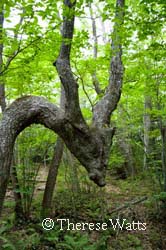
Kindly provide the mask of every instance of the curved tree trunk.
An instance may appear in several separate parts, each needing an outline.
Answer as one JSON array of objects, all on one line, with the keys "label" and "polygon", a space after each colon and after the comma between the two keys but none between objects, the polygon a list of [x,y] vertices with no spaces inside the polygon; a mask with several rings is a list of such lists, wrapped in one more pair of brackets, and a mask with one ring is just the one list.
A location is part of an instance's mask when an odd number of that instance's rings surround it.
[{"label": "curved tree trunk", "polygon": [[65,112],[41,97],[30,96],[26,96],[15,101],[10,107],[5,110],[0,126],[0,213],[1,211],[5,194],[10,173],[10,167],[12,159],[14,142],[19,133],[24,129],[34,123],[39,123],[59,134],[69,149],[87,170],[91,179],[100,186],[105,185],[105,173],[108,156],[109,148],[111,144],[113,134],[113,130],[108,128],[100,129],[91,129],[81,123],[76,123],[66,117]]}]

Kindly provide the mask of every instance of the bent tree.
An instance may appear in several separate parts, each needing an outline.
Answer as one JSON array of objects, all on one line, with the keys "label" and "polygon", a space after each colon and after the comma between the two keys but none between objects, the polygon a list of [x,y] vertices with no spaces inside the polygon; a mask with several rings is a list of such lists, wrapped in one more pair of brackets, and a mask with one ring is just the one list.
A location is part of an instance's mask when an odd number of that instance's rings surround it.
[{"label": "bent tree", "polygon": [[124,0],[117,0],[116,5],[115,21],[111,45],[110,75],[106,92],[94,107],[92,121],[90,127],[86,122],[81,111],[79,100],[78,84],[72,72],[70,60],[70,55],[74,30],[75,12],[77,5],[76,1],[68,0],[64,0],[64,6],[62,34],[62,40],[58,57],[54,63],[65,92],[65,97],[66,101],[64,109],[60,108],[46,100],[45,98],[37,96],[25,96],[14,101],[9,107],[5,109],[0,125],[0,215],[1,213],[4,199],[10,173],[10,168],[12,159],[14,143],[19,133],[32,124],[41,124],[50,129],[59,135],[69,149],[86,169],[90,179],[94,181],[98,186],[105,186],[105,177],[109,154],[115,129],[111,127],[110,122],[111,115],[116,108],[121,95],[122,79],[123,75],[122,54],[121,36],[120,32],[124,17]]}]

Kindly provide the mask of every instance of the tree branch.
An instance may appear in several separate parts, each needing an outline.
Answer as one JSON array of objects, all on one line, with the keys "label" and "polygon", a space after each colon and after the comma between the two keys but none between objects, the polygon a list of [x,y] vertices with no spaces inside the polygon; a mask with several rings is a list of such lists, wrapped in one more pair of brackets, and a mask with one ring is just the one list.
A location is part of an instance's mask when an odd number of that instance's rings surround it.
[{"label": "tree branch", "polygon": [[72,118],[72,120],[78,121],[82,121],[86,127],[85,122],[83,118],[79,104],[78,85],[76,80],[75,79],[71,69],[70,62],[70,58],[71,46],[73,37],[74,27],[75,11],[75,7],[76,1],[66,0],[64,2],[63,20],[62,35],[62,41],[58,58],[54,63],[54,66],[56,66],[57,71],[64,88],[65,92],[66,102],[65,110],[68,117]]},{"label": "tree branch", "polygon": [[143,202],[149,198],[145,196],[146,197],[143,197],[134,201],[132,201],[123,205],[120,206],[116,208],[109,212],[108,211],[108,215],[110,215],[116,212],[118,212],[132,206],[140,203]]},{"label": "tree branch", "polygon": [[[94,16],[93,15],[93,11],[90,3],[89,5],[90,13],[92,25],[92,31],[94,43],[93,48],[93,58],[96,59],[97,59],[98,51],[98,40],[97,33],[96,24],[96,20]],[[92,78],[92,82],[94,86],[95,90],[98,95],[102,94],[103,92],[100,87],[100,84],[98,79],[97,77],[96,70],[95,68],[92,74],[91,73]]]},{"label": "tree branch", "polygon": [[[10,56],[9,56],[5,65],[3,66],[2,67],[3,63],[3,59],[2,59],[2,63],[0,69],[0,75],[4,75],[3,74],[8,68],[12,60],[21,52],[20,49],[20,43],[18,47],[18,48],[14,50]],[[18,38],[18,35],[19,29],[23,22],[24,18],[24,16],[22,16],[21,15],[20,20],[18,24],[17,30],[15,30],[14,35],[14,42],[17,42]],[[1,33],[2,33],[3,27],[3,22],[1,26],[1,19],[0,21],[0,27],[2,27]],[[0,50],[1,56],[2,57],[3,53],[4,52]],[[3,37],[1,37],[2,44],[3,46]],[[24,14],[24,9],[23,12]]]},{"label": "tree branch", "polygon": [[9,67],[11,63],[17,56],[19,54],[32,45],[36,42],[41,39],[41,37],[37,37],[37,38],[22,48],[19,47],[19,48],[12,53],[13,54],[9,56],[7,61],[5,65],[6,66],[4,66],[2,71],[0,71],[0,75],[3,75]]},{"label": "tree branch", "polygon": [[[47,30],[43,36],[39,36],[35,39],[28,43],[28,44],[21,48],[21,42],[22,40],[19,41],[19,44],[17,49],[13,51],[13,53],[9,56],[8,57],[6,64],[5,64],[2,69],[2,67],[0,67],[0,76],[4,74],[8,69],[13,60],[22,52],[28,48],[36,42],[42,39],[43,39],[44,35],[45,35],[51,30]],[[20,16],[19,26],[17,30],[14,34],[14,38],[16,42],[18,38],[18,30],[22,23],[24,19],[23,15],[21,18]],[[56,29],[56,28],[59,24],[53,28],[52,29],[52,30]]]},{"label": "tree branch", "polygon": [[79,72],[79,70],[77,66],[77,64],[75,61],[75,68],[77,72],[77,73],[80,75],[76,77],[79,79],[80,79],[80,82],[81,80],[83,90],[91,106],[91,107],[93,111],[93,104],[86,90],[84,83],[83,77],[81,76],[81,72]]},{"label": "tree branch", "polygon": [[124,8],[125,0],[117,0],[116,6],[115,21],[114,28],[112,36],[112,42],[111,47],[112,57],[110,65],[110,75],[109,84],[106,93],[103,97],[96,105],[94,108],[93,117],[93,121],[96,126],[101,127],[108,125],[109,127],[110,121],[110,117],[113,111],[115,110],[119,100],[120,99],[122,83],[123,74],[122,53],[122,49],[121,28],[122,25],[124,20]]}]

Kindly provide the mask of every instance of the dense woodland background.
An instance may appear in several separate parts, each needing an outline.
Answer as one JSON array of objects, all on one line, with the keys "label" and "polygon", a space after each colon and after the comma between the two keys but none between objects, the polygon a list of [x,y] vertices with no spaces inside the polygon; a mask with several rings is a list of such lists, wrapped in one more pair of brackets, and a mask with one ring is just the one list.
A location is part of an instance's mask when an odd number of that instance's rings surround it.
[{"label": "dense woodland background", "polygon": [[[164,0],[150,0],[140,1],[126,0],[124,10],[125,14],[124,23],[116,14],[116,1],[81,0],[77,2],[75,12],[75,26],[70,59],[73,74],[79,86],[79,97],[81,110],[88,125],[91,126],[92,112],[96,103],[105,95],[110,75],[110,60],[115,55],[111,45],[115,38],[115,26],[120,27],[118,33],[123,50],[122,58],[124,67],[122,93],[118,105],[111,118],[111,126],[116,128],[110,153],[106,177],[106,186],[101,188],[89,180],[87,173],[79,162],[67,148],[58,135],[40,125],[33,125],[25,129],[17,138],[15,145],[9,184],[6,195],[0,226],[0,249],[73,249],[78,250],[119,249],[166,249],[166,231],[165,227],[166,213],[166,71],[166,4]],[[15,99],[28,95],[43,96],[53,103],[63,106],[63,89],[58,75],[53,64],[58,56],[62,40],[62,22],[64,14],[68,15],[62,1],[42,0],[1,0],[0,5],[0,93],[1,119],[5,110]],[[59,218],[68,218],[72,221],[106,222],[111,218],[125,218],[129,221],[142,221],[147,223],[147,230],[131,232],[110,230],[97,232],[78,232],[60,231],[57,224],[52,231],[44,231],[40,223],[44,217]]]}]

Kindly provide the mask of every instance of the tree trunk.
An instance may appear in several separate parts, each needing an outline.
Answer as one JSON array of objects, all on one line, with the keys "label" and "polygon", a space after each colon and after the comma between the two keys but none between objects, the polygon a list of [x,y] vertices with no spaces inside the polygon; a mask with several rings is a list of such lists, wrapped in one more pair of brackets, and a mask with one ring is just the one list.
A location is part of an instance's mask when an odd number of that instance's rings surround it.
[{"label": "tree trunk", "polygon": [[52,208],[52,204],[53,194],[56,183],[57,175],[58,175],[58,171],[63,153],[64,144],[61,138],[59,137],[58,136],[54,151],[54,153],[49,169],[46,185],[44,192],[44,194],[42,204],[41,217],[44,218],[48,217],[50,214]]},{"label": "tree trunk", "polygon": [[127,136],[125,136],[121,139],[120,140],[120,147],[122,151],[125,158],[125,169],[126,175],[127,177],[132,176],[133,178],[135,174],[134,163],[133,158],[133,154],[131,146],[129,142],[129,138],[128,140]]},{"label": "tree trunk", "polygon": [[[3,74],[1,74],[1,73],[3,70],[3,23],[4,21],[3,4],[1,8],[0,7],[0,104],[2,112],[2,114],[5,110],[6,106],[5,85],[5,80]],[[23,212],[21,195],[19,189],[19,184],[17,176],[17,172],[15,164],[12,165],[11,177],[13,188],[14,196],[16,205],[15,206],[15,210],[16,218],[18,219],[23,218]],[[14,190],[18,189],[17,190],[17,191]]]},{"label": "tree trunk", "polygon": [[5,92],[5,88],[3,76],[1,73],[3,69],[3,31],[4,15],[3,5],[1,2],[0,7],[0,104],[2,112],[4,111],[6,107]]},{"label": "tree trunk", "polygon": [[145,112],[143,121],[144,123],[144,162],[143,167],[144,165],[144,170],[147,170],[150,165],[151,157],[151,153],[152,141],[150,137],[150,132],[152,129],[151,118],[150,111],[152,110],[151,97],[149,96],[145,96],[145,101],[144,108]]},{"label": "tree trunk", "polygon": [[78,197],[78,194],[80,191],[79,179],[78,174],[78,167],[75,160],[74,156],[67,150],[68,164],[69,162],[70,170],[70,175],[71,185],[73,196],[75,193]]},{"label": "tree trunk", "polygon": [[11,177],[13,190],[15,202],[15,211],[16,221],[23,220],[24,218],[24,213],[22,203],[22,197],[21,197],[19,181],[17,175],[17,171],[16,167],[13,162],[11,169]]},{"label": "tree trunk", "polygon": [[[97,59],[98,51],[98,40],[97,33],[96,24],[96,20],[94,16],[93,15],[93,11],[90,3],[89,5],[90,13],[92,25],[93,43],[94,41],[93,50],[93,58],[96,59]],[[92,77],[92,82],[94,86],[95,90],[98,95],[102,94],[103,92],[100,87],[100,86],[97,76],[96,67],[91,75]]]},{"label": "tree trunk", "polygon": [[66,168],[68,168],[68,174],[69,172],[68,185],[67,187],[70,191],[70,200],[72,211],[72,215],[74,219],[77,219],[78,213],[78,204],[80,204],[80,187],[78,171],[78,166],[77,162],[75,158],[70,152],[67,148],[66,150],[66,158],[67,156],[66,163]]},{"label": "tree trunk", "polygon": [[166,192],[166,126],[162,126],[161,129],[162,146],[162,151],[161,155],[162,163],[162,167],[163,183],[163,192]]},{"label": "tree trunk", "polygon": [[[51,211],[52,204],[53,194],[55,188],[58,171],[61,161],[63,154],[64,143],[60,137],[58,137],[57,140],[54,150],[53,157],[50,166],[45,188],[44,193],[42,204],[41,216],[44,218],[48,217]],[[61,93],[60,106],[64,111],[66,101],[65,94],[63,86],[61,86]]]}]

